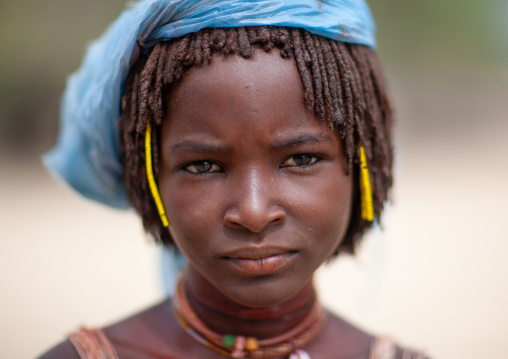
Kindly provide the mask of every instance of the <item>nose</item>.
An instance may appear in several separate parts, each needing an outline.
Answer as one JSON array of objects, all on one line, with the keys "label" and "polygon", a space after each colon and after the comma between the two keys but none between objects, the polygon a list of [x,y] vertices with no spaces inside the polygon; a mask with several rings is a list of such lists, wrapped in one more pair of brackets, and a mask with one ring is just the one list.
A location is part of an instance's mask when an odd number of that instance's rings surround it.
[{"label": "nose", "polygon": [[227,227],[234,229],[246,229],[257,234],[267,227],[282,224],[286,218],[286,212],[277,201],[277,194],[281,192],[277,188],[273,188],[274,181],[272,180],[264,183],[257,175],[251,175],[247,180],[241,181],[241,186],[232,186],[232,188],[237,187],[236,193],[232,194],[233,203],[224,216],[224,221]]}]

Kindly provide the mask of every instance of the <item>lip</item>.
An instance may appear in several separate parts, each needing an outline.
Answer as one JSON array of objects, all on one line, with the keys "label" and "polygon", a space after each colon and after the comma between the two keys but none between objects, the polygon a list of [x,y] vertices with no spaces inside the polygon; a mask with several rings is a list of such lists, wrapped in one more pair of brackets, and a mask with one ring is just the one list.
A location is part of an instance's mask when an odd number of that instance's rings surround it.
[{"label": "lip", "polygon": [[236,271],[248,276],[260,276],[273,274],[283,269],[291,263],[296,257],[297,251],[278,248],[247,248],[231,252],[220,257],[233,267]]}]

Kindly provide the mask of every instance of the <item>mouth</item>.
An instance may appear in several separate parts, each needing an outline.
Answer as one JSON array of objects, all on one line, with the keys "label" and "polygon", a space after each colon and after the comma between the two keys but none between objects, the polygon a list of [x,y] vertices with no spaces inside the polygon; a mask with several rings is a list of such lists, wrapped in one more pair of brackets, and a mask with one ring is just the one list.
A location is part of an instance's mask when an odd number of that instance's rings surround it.
[{"label": "mouth", "polygon": [[241,251],[220,257],[231,265],[234,270],[244,275],[251,276],[261,276],[273,274],[283,269],[291,263],[295,259],[298,252],[296,251],[269,249],[250,249],[245,251]]}]

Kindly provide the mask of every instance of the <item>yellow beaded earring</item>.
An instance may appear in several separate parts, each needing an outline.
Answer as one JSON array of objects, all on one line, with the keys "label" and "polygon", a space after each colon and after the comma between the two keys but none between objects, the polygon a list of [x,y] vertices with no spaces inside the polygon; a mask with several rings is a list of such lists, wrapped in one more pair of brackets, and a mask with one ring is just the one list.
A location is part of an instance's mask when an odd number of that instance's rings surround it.
[{"label": "yellow beaded earring", "polygon": [[153,173],[152,158],[151,133],[151,126],[149,122],[147,122],[145,136],[145,152],[146,170],[149,186],[157,208],[159,213],[160,218],[165,228],[169,226],[169,222],[166,216],[165,212],[156,183],[154,177]]},{"label": "yellow beaded earring", "polygon": [[374,213],[372,192],[369,173],[366,154],[365,155],[364,147],[360,145],[360,181],[361,203],[361,215],[362,219],[372,222],[374,218]]}]

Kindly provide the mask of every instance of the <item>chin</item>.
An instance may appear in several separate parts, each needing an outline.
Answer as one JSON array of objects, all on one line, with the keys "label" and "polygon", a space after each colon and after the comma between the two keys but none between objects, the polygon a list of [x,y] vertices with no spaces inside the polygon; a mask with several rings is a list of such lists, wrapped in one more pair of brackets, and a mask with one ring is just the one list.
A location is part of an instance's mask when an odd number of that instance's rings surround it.
[{"label": "chin", "polygon": [[238,304],[252,308],[263,308],[277,306],[291,299],[298,294],[308,281],[302,281],[301,283],[290,285],[283,285],[278,281],[268,277],[262,277],[260,278],[253,278],[252,283],[241,285],[235,285],[230,287],[231,291],[223,292],[224,296],[225,295]]}]

